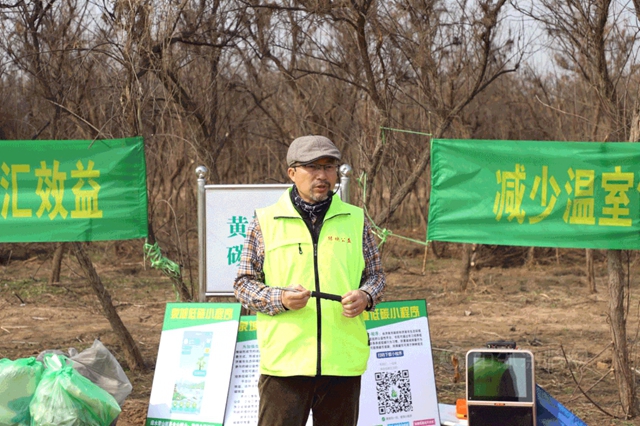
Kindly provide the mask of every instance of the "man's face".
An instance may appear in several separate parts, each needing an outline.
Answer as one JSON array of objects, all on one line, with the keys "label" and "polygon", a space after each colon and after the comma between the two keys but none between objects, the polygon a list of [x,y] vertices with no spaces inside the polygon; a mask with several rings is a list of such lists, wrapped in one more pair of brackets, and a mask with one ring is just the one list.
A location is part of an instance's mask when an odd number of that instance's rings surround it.
[{"label": "man's face", "polygon": [[313,204],[320,202],[328,198],[329,191],[333,190],[337,182],[338,176],[338,165],[335,159],[329,157],[325,157],[303,166],[299,165],[295,165],[288,168],[288,174],[290,178],[295,184],[302,199],[307,202]]}]

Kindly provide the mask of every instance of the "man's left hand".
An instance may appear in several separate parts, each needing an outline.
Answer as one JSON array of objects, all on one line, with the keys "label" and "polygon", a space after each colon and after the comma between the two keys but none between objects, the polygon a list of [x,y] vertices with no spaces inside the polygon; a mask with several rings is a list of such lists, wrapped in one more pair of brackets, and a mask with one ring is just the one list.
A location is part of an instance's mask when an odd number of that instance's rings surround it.
[{"label": "man's left hand", "polygon": [[349,318],[353,318],[358,316],[365,310],[368,305],[368,299],[367,294],[360,290],[352,290],[342,296],[343,315]]}]

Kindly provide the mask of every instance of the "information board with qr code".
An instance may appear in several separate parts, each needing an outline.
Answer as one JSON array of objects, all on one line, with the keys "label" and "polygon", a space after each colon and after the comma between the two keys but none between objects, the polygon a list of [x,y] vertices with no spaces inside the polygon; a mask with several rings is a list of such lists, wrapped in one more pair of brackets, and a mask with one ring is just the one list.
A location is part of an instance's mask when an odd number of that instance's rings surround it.
[{"label": "information board with qr code", "polygon": [[425,300],[411,300],[380,303],[374,311],[363,313],[370,339],[371,354],[369,360],[367,370],[363,376],[359,425],[400,425],[423,426],[440,425],[439,411],[435,383],[435,375],[431,347],[426,304]]},{"label": "information board with qr code", "polygon": [[[439,412],[425,300],[381,302],[373,312],[363,312],[370,339],[371,353],[366,371],[362,377],[359,426],[425,426],[440,425]],[[231,380],[224,425],[256,425],[259,400],[257,388],[259,361],[259,354],[255,332],[255,317],[242,317]]]}]

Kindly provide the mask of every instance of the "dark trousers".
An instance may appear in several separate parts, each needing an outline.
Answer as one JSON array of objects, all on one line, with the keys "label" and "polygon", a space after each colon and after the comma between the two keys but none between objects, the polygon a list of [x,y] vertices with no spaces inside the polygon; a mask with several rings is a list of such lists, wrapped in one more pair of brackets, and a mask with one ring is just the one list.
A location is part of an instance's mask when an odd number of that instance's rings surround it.
[{"label": "dark trousers", "polygon": [[260,397],[259,406],[258,426],[305,426],[311,409],[313,413],[313,426],[356,426],[358,420],[361,377],[327,376],[311,377],[303,376],[281,377],[265,375],[260,375],[258,387]]}]

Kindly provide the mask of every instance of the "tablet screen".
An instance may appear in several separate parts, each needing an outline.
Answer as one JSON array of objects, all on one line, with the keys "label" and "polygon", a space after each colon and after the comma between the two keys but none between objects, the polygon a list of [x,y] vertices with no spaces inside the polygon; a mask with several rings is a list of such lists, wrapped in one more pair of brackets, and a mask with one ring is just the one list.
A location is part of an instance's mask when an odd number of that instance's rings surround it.
[{"label": "tablet screen", "polygon": [[508,351],[470,351],[467,355],[467,401],[484,401],[533,403],[534,399],[533,388],[533,379],[534,375],[532,355],[528,352]]}]

